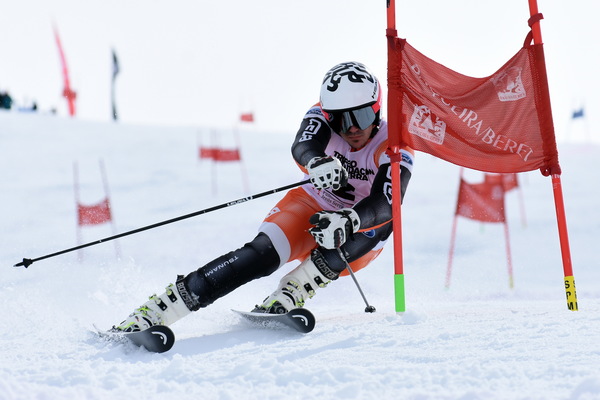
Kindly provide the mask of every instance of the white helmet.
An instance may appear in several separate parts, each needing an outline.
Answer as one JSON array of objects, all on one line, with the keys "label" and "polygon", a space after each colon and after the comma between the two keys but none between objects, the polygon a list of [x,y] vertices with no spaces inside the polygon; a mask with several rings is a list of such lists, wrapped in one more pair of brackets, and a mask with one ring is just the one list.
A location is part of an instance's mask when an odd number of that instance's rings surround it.
[{"label": "white helmet", "polygon": [[322,112],[329,122],[331,127],[337,132],[346,132],[352,125],[361,129],[365,129],[372,125],[378,125],[382,100],[381,95],[381,89],[377,79],[363,64],[356,62],[344,62],[333,67],[325,74],[320,93],[320,104]]}]

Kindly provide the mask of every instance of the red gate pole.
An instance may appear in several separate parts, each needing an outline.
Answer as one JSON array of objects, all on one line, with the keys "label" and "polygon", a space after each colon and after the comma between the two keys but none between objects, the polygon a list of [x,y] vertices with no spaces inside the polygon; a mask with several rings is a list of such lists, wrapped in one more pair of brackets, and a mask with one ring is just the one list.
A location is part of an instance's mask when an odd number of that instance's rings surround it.
[{"label": "red gate pole", "polygon": [[[110,199],[110,195],[107,175],[103,160],[99,159],[99,164],[105,195],[110,214],[110,221],[113,235],[117,235],[117,231],[112,211],[112,203]],[[116,240],[114,241],[115,253],[118,260],[122,259],[121,249],[118,241]]]},{"label": "red gate pole", "polygon": [[449,289],[450,285],[452,269],[454,253],[457,226],[459,202],[461,189],[463,181],[463,174],[464,168],[461,168],[459,175],[459,185],[456,205],[452,227],[451,234],[449,254],[447,268],[445,283],[445,288]]},{"label": "red gate pole", "polygon": [[452,268],[454,254],[457,225],[458,215],[455,213],[453,221],[451,234],[449,254],[446,274],[445,283],[445,289],[449,289],[450,285]]},{"label": "red gate pole", "polygon": [[[82,236],[81,229],[79,207],[80,209],[80,197],[79,180],[78,165],[76,160],[73,164],[74,184],[75,207],[77,211],[76,234],[77,245],[80,245],[82,242]],[[78,260],[80,263],[83,259],[83,254],[82,250],[78,250]]]},{"label": "red gate pole", "polygon": [[505,244],[507,259],[507,265],[509,281],[509,285],[510,289],[514,289],[514,280],[513,271],[512,258],[509,233],[508,222],[505,216],[505,221],[503,222],[504,228]]},{"label": "red gate pole", "polygon": [[397,58],[394,54],[398,41],[395,26],[395,0],[387,0],[387,24],[386,35],[388,46],[388,70],[387,74],[388,86],[388,136],[389,146],[387,152],[391,160],[392,204],[394,248],[394,275],[395,309],[396,313],[406,311],[405,298],[405,291],[403,267],[403,254],[401,212],[401,194],[400,190],[401,184],[400,178],[401,144],[402,97],[397,80],[400,67],[397,63]]},{"label": "red gate pole", "polygon": [[[568,310],[577,311],[578,307],[575,284],[574,280],[566,220],[560,172],[551,171],[551,175],[555,205],[562,258],[564,274],[564,281]],[[531,24],[533,34],[534,44],[543,44],[539,19]],[[528,0],[531,18],[539,13],[536,0]]]}]

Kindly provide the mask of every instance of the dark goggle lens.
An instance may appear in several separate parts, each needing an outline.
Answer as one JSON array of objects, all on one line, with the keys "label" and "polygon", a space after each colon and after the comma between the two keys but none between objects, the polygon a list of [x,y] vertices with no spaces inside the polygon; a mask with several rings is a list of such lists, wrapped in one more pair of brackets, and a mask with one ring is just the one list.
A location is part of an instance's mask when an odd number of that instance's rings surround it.
[{"label": "dark goggle lens", "polygon": [[349,131],[350,127],[354,126],[362,130],[366,129],[375,122],[376,114],[371,106],[367,106],[359,109],[338,113],[332,113],[334,123],[339,130],[339,131],[344,133]]}]

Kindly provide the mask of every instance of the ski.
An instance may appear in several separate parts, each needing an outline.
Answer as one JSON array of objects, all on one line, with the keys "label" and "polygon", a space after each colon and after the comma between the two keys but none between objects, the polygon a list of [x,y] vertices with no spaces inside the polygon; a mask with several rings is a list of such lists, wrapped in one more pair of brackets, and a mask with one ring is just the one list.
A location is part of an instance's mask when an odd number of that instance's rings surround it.
[{"label": "ski", "polygon": [[316,321],[314,316],[309,310],[302,308],[291,309],[288,313],[282,314],[274,314],[255,312],[248,312],[236,310],[231,310],[239,315],[245,320],[262,327],[269,328],[290,328],[302,333],[309,333],[314,329]]},{"label": "ski", "polygon": [[104,331],[97,330],[96,333],[102,339],[119,343],[132,343],[136,346],[145,348],[147,351],[157,353],[162,353],[171,349],[175,342],[175,336],[172,330],[166,326],[160,325],[155,325],[145,330],[136,332],[126,332]]},{"label": "ski", "polygon": [[[175,336],[173,332],[169,327],[161,325],[156,325],[142,331],[134,332],[104,331],[97,329],[94,333],[104,340],[117,343],[131,343],[136,346],[145,348],[148,352],[161,353],[166,352],[172,348],[175,342]],[[282,328],[291,329],[303,333],[309,333],[314,329],[316,321],[314,316],[309,310],[301,308],[295,308],[284,314],[275,314],[251,312],[232,310],[246,321],[248,321],[257,326],[268,328]]]}]

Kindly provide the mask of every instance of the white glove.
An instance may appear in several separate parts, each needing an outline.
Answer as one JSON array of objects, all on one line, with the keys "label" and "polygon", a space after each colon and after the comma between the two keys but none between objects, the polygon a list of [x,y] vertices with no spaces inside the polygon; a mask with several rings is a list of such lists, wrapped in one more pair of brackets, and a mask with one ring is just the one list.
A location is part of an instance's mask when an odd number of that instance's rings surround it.
[{"label": "white glove", "polygon": [[359,230],[360,224],[360,218],[354,209],[350,208],[346,208],[336,211],[322,211],[315,214],[309,219],[310,223],[317,226],[308,230],[319,245],[327,249],[334,249],[338,248],[345,243],[348,237]]},{"label": "white glove", "polygon": [[307,163],[306,168],[312,183],[317,189],[324,189],[330,187],[334,190],[337,190],[345,186],[348,182],[348,173],[337,158],[330,156],[324,157],[314,157]]}]

